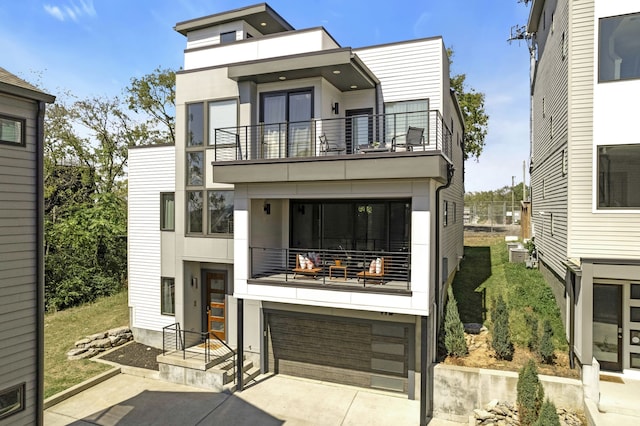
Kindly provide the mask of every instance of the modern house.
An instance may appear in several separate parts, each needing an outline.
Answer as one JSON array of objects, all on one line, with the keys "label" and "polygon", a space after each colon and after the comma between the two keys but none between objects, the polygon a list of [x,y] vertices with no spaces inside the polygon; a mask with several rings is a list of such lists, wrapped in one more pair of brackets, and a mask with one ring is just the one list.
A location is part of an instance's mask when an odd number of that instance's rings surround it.
[{"label": "modern house", "polygon": [[23,425],[42,424],[44,341],[44,272],[43,249],[43,129],[45,105],[54,101],[54,97],[45,93],[0,67],[0,361],[0,425]]},{"label": "modern house", "polygon": [[640,184],[640,142],[636,131],[637,109],[633,106],[640,93],[640,4],[636,1],[581,0],[535,0],[532,5],[527,31],[532,36],[531,100],[532,128],[531,151],[532,220],[541,269],[552,287],[565,318],[572,359],[581,366],[585,385],[596,385],[598,369],[620,373],[628,377],[640,377],[640,213],[640,193],[635,185]]},{"label": "modern house", "polygon": [[136,340],[168,349],[200,343],[205,335],[219,346],[224,343],[265,372],[273,372],[400,392],[428,403],[427,369],[435,359],[436,325],[447,283],[452,279],[463,253],[463,128],[460,109],[449,85],[448,56],[441,36],[362,48],[343,47],[322,27],[297,30],[265,3],[178,23],[174,29],[186,37],[184,67],[176,76],[176,146],[149,147],[129,150],[129,275],[131,322]]}]

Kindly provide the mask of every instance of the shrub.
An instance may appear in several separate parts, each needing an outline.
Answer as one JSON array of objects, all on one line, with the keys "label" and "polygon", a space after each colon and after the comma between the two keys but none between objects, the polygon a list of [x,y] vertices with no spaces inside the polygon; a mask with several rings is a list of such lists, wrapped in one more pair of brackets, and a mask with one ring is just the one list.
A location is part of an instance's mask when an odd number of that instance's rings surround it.
[{"label": "shrub", "polygon": [[553,331],[549,320],[545,320],[543,327],[543,332],[540,344],[539,354],[543,362],[547,364],[552,364],[554,360],[554,352],[553,335]]},{"label": "shrub", "polygon": [[526,426],[534,425],[538,417],[544,396],[544,390],[538,378],[537,368],[534,361],[531,358],[528,363],[520,370],[517,385],[517,403],[519,416],[521,425]]},{"label": "shrub", "polygon": [[529,312],[525,312],[525,322],[526,326],[529,331],[529,338],[527,343],[528,349],[534,353],[538,353],[539,349],[539,343],[538,320],[536,314]]},{"label": "shrub", "polygon": [[506,303],[504,301],[501,295],[500,295],[495,303],[492,318],[493,323],[492,346],[495,351],[498,359],[511,360],[514,353],[514,347],[511,338],[509,326],[509,315]]},{"label": "shrub", "polygon": [[551,401],[547,399],[543,404],[540,411],[539,417],[534,426],[560,426],[560,422],[555,405]]},{"label": "shrub", "polygon": [[445,342],[445,347],[448,355],[458,356],[457,357],[468,355],[468,350],[465,339],[464,332],[464,327],[460,319],[456,300],[453,294],[451,287],[449,287],[444,326],[445,330],[444,336]]}]

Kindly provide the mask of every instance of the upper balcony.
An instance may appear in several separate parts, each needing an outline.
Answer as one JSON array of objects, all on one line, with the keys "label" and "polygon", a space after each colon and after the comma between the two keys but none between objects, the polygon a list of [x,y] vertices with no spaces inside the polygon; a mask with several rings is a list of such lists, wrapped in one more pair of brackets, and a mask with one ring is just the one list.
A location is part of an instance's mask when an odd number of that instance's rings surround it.
[{"label": "upper balcony", "polygon": [[[293,170],[283,171],[281,165],[304,163],[304,173],[308,176],[313,176],[313,165],[323,170],[333,166],[332,175],[337,179],[370,178],[361,170],[366,161],[386,159],[384,170],[372,163],[364,168],[373,169],[371,178],[431,177],[438,179],[446,179],[446,164],[452,161],[452,133],[438,110],[374,115],[370,114],[340,118],[313,119],[308,121],[273,123],[261,123],[257,125],[216,129],[213,144],[209,149],[207,159],[215,164],[213,181],[230,183],[251,182],[257,164],[272,165],[280,168],[272,180],[300,180]],[[349,177],[348,165],[335,165],[336,161],[354,161],[365,160],[360,164],[359,171],[352,170]],[[270,180],[268,170],[263,167],[260,170],[263,182]],[[419,168],[418,175],[410,175],[412,167]],[[249,174],[245,167],[252,165],[254,172]],[[325,161],[333,161],[332,166]]]}]

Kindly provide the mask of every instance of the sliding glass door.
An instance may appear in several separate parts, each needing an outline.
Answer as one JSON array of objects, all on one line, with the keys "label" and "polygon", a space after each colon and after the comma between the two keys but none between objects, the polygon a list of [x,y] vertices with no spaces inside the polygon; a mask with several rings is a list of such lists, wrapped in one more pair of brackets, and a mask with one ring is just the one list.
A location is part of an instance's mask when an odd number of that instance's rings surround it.
[{"label": "sliding glass door", "polygon": [[263,158],[281,158],[286,157],[309,156],[313,155],[312,150],[314,146],[312,135],[311,119],[313,115],[313,102],[312,89],[269,93],[262,94],[260,120],[264,125],[262,140],[262,146]]}]

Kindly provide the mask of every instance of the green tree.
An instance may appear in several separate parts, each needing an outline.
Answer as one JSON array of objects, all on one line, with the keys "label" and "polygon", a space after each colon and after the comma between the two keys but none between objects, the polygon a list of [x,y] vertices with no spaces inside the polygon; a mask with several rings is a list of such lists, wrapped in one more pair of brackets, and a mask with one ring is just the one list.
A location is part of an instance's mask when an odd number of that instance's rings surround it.
[{"label": "green tree", "polygon": [[492,346],[495,351],[497,356],[499,359],[510,360],[513,358],[514,350],[514,346],[511,339],[509,324],[509,314],[507,306],[501,295],[499,295],[497,300],[495,303],[492,315],[493,328],[492,333]]},{"label": "green tree", "polygon": [[538,418],[544,395],[544,390],[542,385],[539,380],[538,375],[537,368],[533,360],[529,359],[528,363],[520,369],[517,385],[517,403],[519,416],[521,425],[526,426],[530,426],[534,424]]},{"label": "green tree", "polygon": [[554,359],[553,331],[550,321],[546,319],[543,324],[543,332],[542,337],[540,341],[539,354],[543,362],[547,364],[552,364]]},{"label": "green tree", "polygon": [[444,324],[445,332],[444,336],[447,354],[458,357],[464,356],[468,354],[468,350],[464,334],[464,327],[460,319],[456,301],[451,287],[448,288],[448,299],[446,307],[446,311]]},{"label": "green tree", "polygon": [[146,113],[150,119],[149,127],[157,130],[154,140],[147,143],[171,143],[175,144],[175,85],[176,79],[174,70],[158,68],[151,73],[139,78],[132,78],[130,86],[125,89],[127,102],[130,109],[137,113]]},{"label": "green tree", "polygon": [[[466,78],[466,74],[457,74],[450,77],[450,86],[454,91],[457,97],[458,103],[462,112],[465,129],[464,138],[464,159],[474,158],[478,159],[483,150],[487,133],[489,117],[485,110],[485,94],[476,90],[465,83]],[[447,48],[447,52],[450,68],[453,63],[454,52],[451,48]]]},{"label": "green tree", "polygon": [[539,415],[538,419],[535,424],[535,426],[561,426],[560,420],[555,406],[548,398],[542,405]]}]

